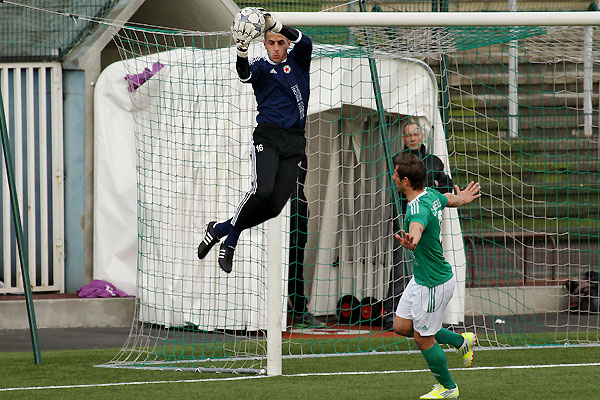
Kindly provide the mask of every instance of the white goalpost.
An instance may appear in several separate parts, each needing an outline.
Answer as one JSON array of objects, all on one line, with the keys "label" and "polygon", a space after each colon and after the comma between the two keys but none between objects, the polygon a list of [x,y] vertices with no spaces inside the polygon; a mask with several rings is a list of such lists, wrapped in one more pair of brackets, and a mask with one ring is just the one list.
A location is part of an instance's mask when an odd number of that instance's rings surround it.
[{"label": "white goalpost", "polygon": [[[452,264],[459,285],[445,321],[450,330],[477,331],[483,346],[498,347],[599,343],[597,267],[600,263],[600,188],[596,179],[600,170],[599,114],[600,53],[594,46],[600,12],[422,13],[275,12],[284,24],[297,27],[314,40],[311,70],[311,95],[306,126],[308,167],[305,191],[309,211],[307,241],[304,253],[304,282],[309,311],[328,326],[323,329],[295,328],[288,319],[289,207],[277,218],[242,235],[232,276],[220,274],[215,254],[198,261],[194,252],[208,220],[228,217],[250,183],[248,148],[257,110],[250,86],[240,83],[235,72],[235,48],[230,46],[228,32],[200,33],[112,27],[123,60],[106,68],[96,86],[96,172],[98,204],[110,204],[125,191],[137,206],[135,215],[123,213],[123,207],[100,207],[95,214],[97,234],[111,232],[113,251],[136,248],[125,260],[103,260],[114,270],[135,267],[138,309],[127,344],[107,366],[254,373],[282,375],[282,357],[303,357],[350,353],[387,353],[414,349],[412,342],[384,329],[381,314],[364,316],[361,311],[382,310],[382,301],[389,297],[392,270],[398,266],[410,275],[410,263],[394,245],[394,225],[399,218],[389,166],[390,157],[403,150],[402,129],[412,119],[425,128],[427,152],[439,157],[454,183],[464,187],[470,179],[482,183],[483,198],[460,212],[446,210],[442,239],[446,259]],[[115,219],[137,224],[137,237],[131,238],[108,227]],[[110,154],[131,147],[119,162],[135,162],[135,170],[113,168]],[[250,58],[266,54],[258,40],[249,48]],[[574,288],[589,288],[586,296]]]}]

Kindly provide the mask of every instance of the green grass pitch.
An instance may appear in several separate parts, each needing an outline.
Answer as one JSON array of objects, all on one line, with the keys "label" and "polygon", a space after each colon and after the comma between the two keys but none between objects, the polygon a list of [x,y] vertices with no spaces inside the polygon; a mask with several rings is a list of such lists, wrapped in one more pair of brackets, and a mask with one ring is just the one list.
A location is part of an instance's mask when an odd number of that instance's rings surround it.
[{"label": "green grass pitch", "polygon": [[[43,351],[43,365],[35,365],[30,352],[0,353],[0,399],[142,399],[147,398],[258,399],[418,399],[421,394],[428,392],[434,380],[418,350],[407,354],[390,354],[292,359],[283,359],[283,376],[275,377],[167,371],[148,371],[93,367],[112,359],[118,349],[98,350]],[[447,353],[451,373],[459,386],[462,399],[587,399],[596,397],[600,372],[600,347],[593,346],[583,347],[566,346],[562,347],[477,351],[473,368],[463,369],[459,355],[453,352]]]}]

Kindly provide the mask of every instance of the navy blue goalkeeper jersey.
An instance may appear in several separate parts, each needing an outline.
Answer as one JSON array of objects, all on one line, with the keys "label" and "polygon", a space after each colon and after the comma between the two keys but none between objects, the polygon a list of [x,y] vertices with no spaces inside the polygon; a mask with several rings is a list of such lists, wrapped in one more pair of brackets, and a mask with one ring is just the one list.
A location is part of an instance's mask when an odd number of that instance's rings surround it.
[{"label": "navy blue goalkeeper jersey", "polygon": [[310,38],[298,31],[300,35],[285,60],[279,63],[275,63],[266,56],[257,58],[250,63],[250,78],[241,81],[252,84],[258,107],[257,123],[263,123],[285,128],[305,129],[305,127],[310,88],[309,77],[312,48],[312,42]]}]

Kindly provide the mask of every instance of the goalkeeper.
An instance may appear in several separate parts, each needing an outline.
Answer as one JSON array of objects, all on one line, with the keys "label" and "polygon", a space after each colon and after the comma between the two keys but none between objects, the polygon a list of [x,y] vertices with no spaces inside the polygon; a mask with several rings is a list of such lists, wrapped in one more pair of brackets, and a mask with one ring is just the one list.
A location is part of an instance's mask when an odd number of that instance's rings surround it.
[{"label": "goalkeeper", "polygon": [[424,399],[457,398],[459,394],[458,387],[449,373],[446,356],[439,344],[448,344],[458,349],[462,355],[464,367],[471,366],[473,359],[473,347],[476,343],[476,335],[472,333],[458,334],[442,327],[443,316],[448,303],[453,296],[455,285],[455,279],[450,264],[444,259],[441,241],[440,225],[442,209],[446,207],[456,207],[467,204],[481,196],[479,183],[470,182],[462,191],[455,185],[456,194],[450,193],[442,194],[436,190],[425,186],[427,173],[424,162],[413,154],[401,153],[394,158],[395,171],[392,177],[398,189],[405,195],[408,202],[401,235],[395,235],[401,245],[412,253],[413,263],[413,276],[401,296],[394,319],[393,328],[395,333],[408,337],[412,337],[422,353],[431,371],[439,383],[428,393],[419,398]]},{"label": "goalkeeper", "polygon": [[[198,246],[198,256],[201,260],[221,238],[226,237],[220,247],[218,262],[221,269],[227,273],[232,271],[234,251],[241,232],[279,215],[293,191],[300,163],[305,154],[306,141],[304,133],[309,96],[309,77],[312,47],[312,40],[299,31],[283,25],[264,9],[258,9],[263,13],[265,20],[264,46],[267,52],[267,57],[258,58],[249,63],[248,50],[251,40],[261,35],[252,24],[242,20],[235,22],[231,29],[237,49],[236,69],[241,81],[252,85],[258,108],[257,125],[254,131],[251,155],[253,177],[251,189],[243,198],[232,218],[220,223],[213,221],[208,223],[204,239]],[[292,42],[295,48],[287,52]]]}]

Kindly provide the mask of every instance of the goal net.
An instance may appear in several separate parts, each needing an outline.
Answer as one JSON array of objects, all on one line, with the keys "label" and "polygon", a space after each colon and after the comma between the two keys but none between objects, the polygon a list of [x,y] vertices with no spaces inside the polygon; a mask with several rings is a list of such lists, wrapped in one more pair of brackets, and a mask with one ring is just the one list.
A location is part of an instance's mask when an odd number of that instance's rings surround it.
[{"label": "goal net", "polygon": [[[137,311],[127,344],[109,365],[118,367],[171,368],[229,372],[261,372],[267,366],[267,309],[280,322],[281,332],[269,332],[270,337],[281,335],[283,357],[346,353],[406,351],[416,348],[412,341],[393,334],[383,322],[411,273],[411,257],[399,248],[393,236],[402,220],[402,201],[391,180],[391,157],[404,150],[403,129],[411,120],[424,129],[426,151],[440,158],[453,183],[463,187],[472,179],[481,183],[483,197],[462,210],[445,209],[441,234],[444,250],[457,278],[457,287],[444,322],[457,332],[476,331],[483,347],[598,344],[598,278],[600,226],[599,66],[598,28],[577,26],[405,27],[301,27],[314,41],[307,128],[307,176],[303,187],[309,215],[293,215],[299,208],[288,206],[278,219],[283,230],[268,230],[263,225],[243,232],[236,250],[232,274],[221,273],[214,249],[205,260],[198,260],[195,253],[208,221],[229,219],[251,184],[250,143],[257,110],[251,86],[240,83],[235,70],[235,51],[226,32],[204,34],[128,28],[112,28],[122,60],[108,67],[96,83],[96,116],[119,122],[96,127],[97,137],[135,137],[137,200]],[[306,296],[308,310],[324,327],[298,326],[289,298],[299,294]],[[283,290],[274,304],[267,304],[267,266],[280,270]],[[290,274],[290,252],[303,253],[303,291],[295,274]],[[293,219],[307,218],[306,240],[289,240],[298,225]],[[250,58],[266,54],[259,40],[250,47]]]}]

